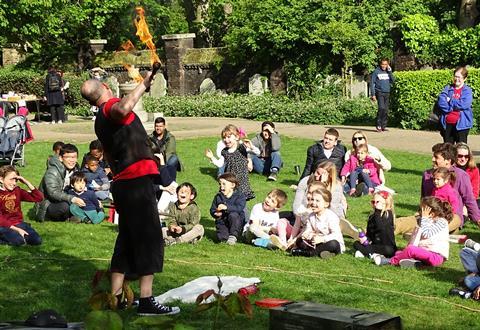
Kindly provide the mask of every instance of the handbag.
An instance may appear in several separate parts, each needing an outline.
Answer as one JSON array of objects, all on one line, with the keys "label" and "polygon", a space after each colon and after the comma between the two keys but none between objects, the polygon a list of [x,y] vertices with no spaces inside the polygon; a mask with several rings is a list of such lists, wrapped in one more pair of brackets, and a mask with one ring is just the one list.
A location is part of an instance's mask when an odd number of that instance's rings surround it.
[{"label": "handbag", "polygon": [[432,111],[431,111],[427,120],[428,122],[432,124],[437,125],[440,123],[440,118],[442,114],[442,112],[439,107],[438,105],[438,101],[436,101],[433,106]]}]

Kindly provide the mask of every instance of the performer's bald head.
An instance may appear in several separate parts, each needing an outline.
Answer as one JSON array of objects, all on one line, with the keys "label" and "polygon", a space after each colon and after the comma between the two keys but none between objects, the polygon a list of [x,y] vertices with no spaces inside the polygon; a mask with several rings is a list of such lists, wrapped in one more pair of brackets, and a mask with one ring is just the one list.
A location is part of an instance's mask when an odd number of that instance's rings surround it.
[{"label": "performer's bald head", "polygon": [[82,97],[86,99],[92,105],[97,105],[98,102],[103,95],[108,89],[108,87],[107,87],[99,81],[95,79],[91,79],[84,82],[81,87],[81,93]]}]

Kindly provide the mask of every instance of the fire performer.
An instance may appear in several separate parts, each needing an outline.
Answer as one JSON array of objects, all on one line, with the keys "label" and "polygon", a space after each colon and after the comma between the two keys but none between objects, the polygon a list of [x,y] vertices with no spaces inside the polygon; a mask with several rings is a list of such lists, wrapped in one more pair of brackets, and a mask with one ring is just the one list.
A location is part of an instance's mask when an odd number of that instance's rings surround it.
[{"label": "fire performer", "polygon": [[121,99],[115,98],[109,87],[97,80],[87,80],[81,87],[82,96],[99,109],[95,122],[95,131],[104,148],[104,152],[114,175],[114,179],[111,190],[116,208],[119,215],[119,231],[110,265],[112,274],[112,294],[117,296],[117,305],[121,306],[123,302],[122,287],[126,274],[139,274],[140,296],[137,314],[142,315],[169,315],[179,313],[180,308],[165,306],[156,302],[153,296],[152,289],[154,274],[162,271],[164,255],[164,242],[156,202],[154,188],[154,180],[159,177],[158,168],[148,142],[148,136],[139,118],[132,110],[143,94],[151,85],[155,71],[159,66],[154,67],[153,72],[148,72],[145,78],[132,92]]}]

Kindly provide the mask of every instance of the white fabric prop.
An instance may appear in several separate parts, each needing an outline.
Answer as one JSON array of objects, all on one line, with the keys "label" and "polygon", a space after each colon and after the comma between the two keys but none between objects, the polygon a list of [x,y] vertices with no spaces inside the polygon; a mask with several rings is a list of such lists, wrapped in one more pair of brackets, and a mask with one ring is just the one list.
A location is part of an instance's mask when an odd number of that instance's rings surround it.
[{"label": "white fabric prop", "polygon": [[[204,276],[191,281],[178,288],[172,289],[163,294],[156,297],[155,298],[158,303],[163,304],[178,300],[184,303],[195,303],[197,297],[202,293],[212,288],[215,292],[218,292],[218,276]],[[219,276],[223,284],[221,288],[221,294],[225,296],[233,292],[237,292],[241,288],[262,282],[259,278],[246,278],[235,276]],[[213,297],[210,297],[207,302],[213,301]]]}]

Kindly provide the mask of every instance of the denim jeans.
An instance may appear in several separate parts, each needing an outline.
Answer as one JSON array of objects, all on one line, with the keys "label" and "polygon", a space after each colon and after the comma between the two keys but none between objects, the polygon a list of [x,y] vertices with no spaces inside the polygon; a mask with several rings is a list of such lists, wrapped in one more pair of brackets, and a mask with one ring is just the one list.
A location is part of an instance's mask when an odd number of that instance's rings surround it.
[{"label": "denim jeans", "polygon": [[349,181],[350,183],[350,187],[355,187],[358,179],[358,183],[363,182],[364,182],[368,189],[369,188],[374,188],[374,184],[371,180],[369,174],[364,172],[362,167],[357,167],[350,175]]},{"label": "denim jeans", "polygon": [[21,229],[29,233],[23,237],[16,231],[12,229],[5,227],[0,227],[0,244],[7,244],[15,246],[20,246],[25,244],[34,245],[40,245],[42,242],[42,240],[38,233],[27,223],[22,222],[14,226]]},{"label": "denim jeans", "polygon": [[460,258],[463,266],[467,273],[478,273],[479,271],[476,261],[479,254],[479,253],[474,250],[470,248],[464,247],[460,252]]},{"label": "denim jeans", "polygon": [[269,175],[275,167],[276,168],[278,172],[279,171],[283,164],[279,150],[271,153],[271,156],[263,159],[255,155],[252,155],[253,169],[256,173],[267,175]]}]

